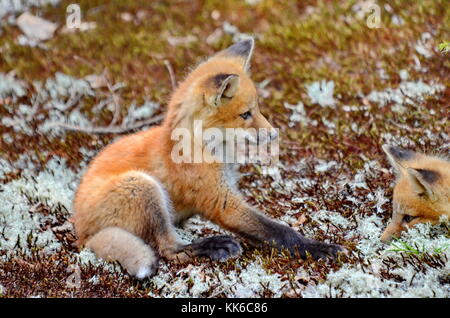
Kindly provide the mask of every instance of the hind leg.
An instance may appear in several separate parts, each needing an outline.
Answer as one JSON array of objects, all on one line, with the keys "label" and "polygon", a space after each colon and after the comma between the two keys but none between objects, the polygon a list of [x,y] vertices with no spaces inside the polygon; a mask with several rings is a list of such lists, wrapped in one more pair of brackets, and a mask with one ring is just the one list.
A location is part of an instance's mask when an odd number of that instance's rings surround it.
[{"label": "hind leg", "polygon": [[[157,180],[143,172],[137,171],[129,171],[109,181],[100,202],[94,207],[88,207],[95,210],[88,214],[84,214],[78,218],[75,214],[75,223],[80,240],[84,241],[107,228],[119,228],[136,237],[151,248],[158,254],[164,257],[175,253],[179,250],[181,245],[172,224],[172,214],[170,202],[164,190]],[[122,235],[114,242],[125,239],[124,246],[128,240]],[[130,245],[130,253],[134,253]]]},{"label": "hind leg", "polygon": [[[104,255],[109,259],[118,260],[131,274],[136,275],[140,268],[148,268],[150,273],[152,272],[151,251],[150,247],[159,255],[169,260],[177,260],[181,262],[186,262],[197,256],[205,256],[214,259],[224,259],[237,255],[240,251],[240,244],[230,237],[216,237],[204,239],[187,245],[181,244],[172,224],[172,211],[170,202],[167,195],[157,180],[141,171],[129,171],[110,181],[107,190],[99,203],[94,207],[89,207],[92,213],[75,215],[75,226],[82,241],[86,241],[98,256]],[[124,233],[126,233],[142,240],[139,244]],[[146,255],[146,261],[140,260],[140,255]],[[119,235],[117,228],[123,230]],[[113,230],[105,230],[109,228],[116,228]],[[146,249],[141,244],[148,245]],[[134,250],[133,246],[139,246]]]},{"label": "hind leg", "polygon": [[[149,276],[155,272],[158,258],[158,254],[164,256],[178,250],[180,245],[170,220],[170,206],[165,193],[162,188],[156,180],[142,172],[136,171],[131,171],[103,181],[94,180],[89,184],[84,184],[76,199],[74,221],[77,234],[79,238],[78,245],[90,247],[99,257],[109,260],[118,261],[131,275],[141,278]],[[94,201],[95,196],[100,199]]]},{"label": "hind leg", "polygon": [[[180,262],[188,262],[195,256],[208,257],[214,260],[223,260],[237,255],[242,251],[239,243],[229,236],[219,236],[202,239],[190,244],[185,245],[181,243],[175,231],[173,224],[173,212],[170,200],[167,194],[160,183],[152,177],[142,172],[133,171],[125,174],[120,184],[121,192],[128,193],[127,198],[128,210],[138,214],[143,213],[140,219],[145,221],[146,226],[135,234],[139,235],[146,242],[156,249],[159,255],[169,260],[176,260]],[[140,228],[138,224],[134,224],[134,228]]]},{"label": "hind leg", "polygon": [[109,227],[100,231],[86,242],[86,246],[95,252],[98,257],[106,260],[117,261],[126,269],[129,274],[140,279],[153,275],[156,271],[158,258],[150,246],[141,239],[127,231],[121,228],[115,227]]}]

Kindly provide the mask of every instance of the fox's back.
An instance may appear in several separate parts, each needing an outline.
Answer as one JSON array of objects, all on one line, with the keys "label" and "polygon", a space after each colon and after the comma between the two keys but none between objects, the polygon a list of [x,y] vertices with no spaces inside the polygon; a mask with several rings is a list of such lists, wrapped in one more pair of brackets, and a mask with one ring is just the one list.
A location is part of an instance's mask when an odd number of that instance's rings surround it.
[{"label": "fox's back", "polygon": [[91,162],[82,178],[75,197],[74,206],[76,212],[82,209],[83,205],[89,205],[91,201],[95,201],[107,191],[103,186],[123,173],[132,170],[144,171],[156,176],[160,174],[163,166],[162,152],[160,138],[162,131],[162,127],[156,127],[149,130],[129,135],[122,138],[105,147]]}]

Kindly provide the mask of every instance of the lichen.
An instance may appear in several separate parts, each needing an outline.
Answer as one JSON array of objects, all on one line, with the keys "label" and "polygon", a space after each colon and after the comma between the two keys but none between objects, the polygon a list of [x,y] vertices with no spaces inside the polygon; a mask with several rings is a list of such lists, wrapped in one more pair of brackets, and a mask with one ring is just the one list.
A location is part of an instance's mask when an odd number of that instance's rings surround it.
[{"label": "lichen", "polygon": [[[448,120],[450,59],[437,47],[450,38],[450,7],[446,0],[428,0],[412,2],[406,7],[403,0],[375,1],[383,9],[380,28],[370,29],[360,1],[221,1],[217,0],[180,2],[115,0],[108,1],[79,0],[83,21],[96,22],[97,28],[72,32],[57,31],[44,47],[21,46],[21,32],[15,24],[16,17],[27,11],[63,26],[69,1],[19,1],[24,5],[16,10],[0,2],[0,189],[0,224],[5,230],[0,236],[0,292],[2,296],[31,297],[161,297],[165,296],[234,297],[370,297],[448,297],[448,233],[443,225],[418,227],[405,232],[396,246],[384,245],[378,240],[392,213],[392,188],[395,177],[380,146],[386,142],[448,158],[449,141]],[[335,261],[302,261],[283,254],[245,247],[243,256],[225,263],[212,263],[197,259],[188,267],[161,260],[157,276],[143,282],[134,281],[116,264],[97,259],[91,251],[73,246],[76,236],[68,220],[73,192],[89,161],[118,135],[112,134],[100,135],[72,132],[53,127],[51,123],[62,122],[86,126],[107,126],[114,120],[120,125],[164,113],[171,90],[171,79],[166,66],[169,61],[178,84],[193,65],[248,34],[255,37],[256,45],[251,64],[251,76],[259,86],[261,111],[280,131],[280,163],[275,167],[243,166],[239,186],[247,201],[271,217],[313,238],[345,246],[350,254]],[[186,243],[205,236],[228,233],[212,223],[196,217],[177,231]],[[66,284],[71,266],[79,266],[82,288],[72,288]],[[112,87],[91,85],[92,74],[104,74]],[[118,113],[113,101],[121,105]],[[419,252],[410,252],[406,245]]]}]

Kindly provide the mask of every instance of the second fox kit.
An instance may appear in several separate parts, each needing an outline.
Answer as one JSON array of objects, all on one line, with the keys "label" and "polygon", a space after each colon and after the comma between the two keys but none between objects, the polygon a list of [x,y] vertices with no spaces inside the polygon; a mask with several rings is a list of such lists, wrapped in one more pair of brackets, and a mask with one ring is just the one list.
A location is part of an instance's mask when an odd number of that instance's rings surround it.
[{"label": "second fox kit", "polygon": [[174,128],[186,128],[192,130],[194,120],[201,120],[204,128],[273,128],[258,109],[256,89],[248,74],[249,64],[255,41],[249,39],[237,43],[225,50],[218,53],[201,64],[189,74],[172,95],[165,120],[160,126],[125,137],[105,148],[91,163],[78,188],[74,202],[74,222],[79,245],[91,248],[99,257],[118,261],[131,274],[141,279],[155,272],[158,257],[187,261],[193,256],[203,256],[221,260],[238,255],[241,250],[240,244],[230,236],[219,236],[206,238],[187,245],[180,243],[172,224],[195,214],[199,214],[253,244],[272,243],[277,247],[297,251],[303,258],[308,251],[315,259],[334,255],[342,249],[338,246],[307,239],[289,227],[278,223],[265,216],[255,208],[246,203],[236,186],[228,164],[214,163],[174,163],[170,155],[175,142],[170,138]]},{"label": "second fox kit", "polygon": [[442,215],[450,216],[450,162],[443,159],[392,146],[386,145],[382,147],[387,155],[397,174],[397,180],[393,196],[393,215],[390,223],[384,232],[381,238],[382,242],[389,242],[393,237],[398,235],[409,226],[424,222],[436,223]]}]

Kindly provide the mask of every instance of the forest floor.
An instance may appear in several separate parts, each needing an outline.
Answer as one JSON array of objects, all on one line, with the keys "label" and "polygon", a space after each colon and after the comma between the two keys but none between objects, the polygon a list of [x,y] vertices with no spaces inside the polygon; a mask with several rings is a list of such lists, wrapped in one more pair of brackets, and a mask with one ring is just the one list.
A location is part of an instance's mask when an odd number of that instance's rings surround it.
[{"label": "forest floor", "polygon": [[[380,146],[389,143],[427,153],[448,155],[450,151],[450,54],[439,51],[439,44],[450,39],[450,7],[447,0],[389,1],[248,0],[244,1],[196,0],[186,1],[79,0],[85,30],[66,29],[66,10],[71,1],[47,0],[23,0],[15,9],[4,0],[0,8],[0,297],[15,297],[448,297],[450,293],[450,234],[448,220],[434,226],[427,224],[411,229],[389,246],[378,240],[392,214],[392,192],[395,176]],[[179,82],[195,64],[247,35],[255,36],[256,46],[251,64],[252,77],[258,85],[262,112],[280,131],[280,166],[265,173],[258,165],[243,165],[239,186],[248,201],[272,217],[311,237],[345,246],[350,254],[333,261],[300,260],[283,254],[246,247],[241,257],[220,264],[199,259],[185,267],[162,260],[158,274],[141,282],[132,278],[117,265],[98,260],[91,251],[74,248],[75,234],[69,219],[74,191],[89,160],[121,134],[99,134],[69,131],[55,126],[58,121],[85,127],[125,126],[163,114],[171,91],[171,82],[167,67],[169,62]],[[17,24],[24,11],[56,24],[56,31],[46,40],[29,39]],[[205,220],[195,217],[177,231],[187,241],[225,231]],[[379,6],[381,17],[379,28],[368,28],[371,12],[364,12],[364,4]]]}]

